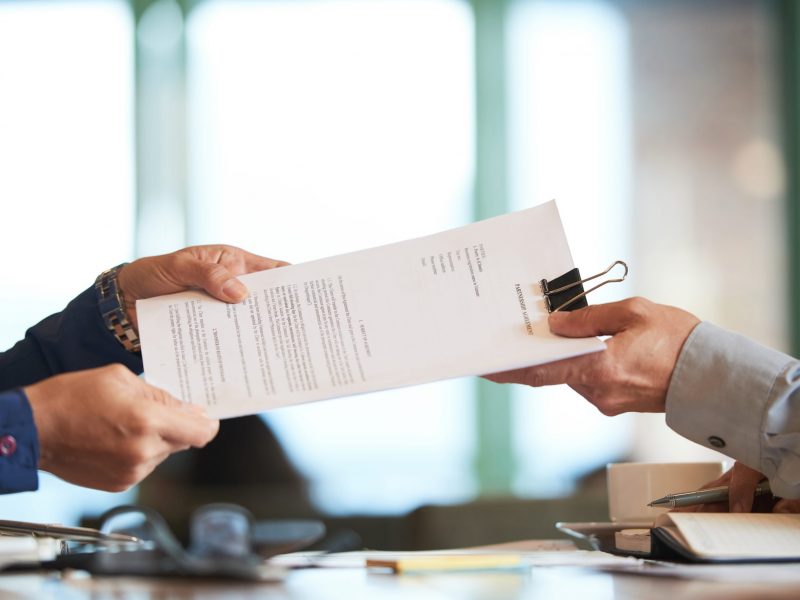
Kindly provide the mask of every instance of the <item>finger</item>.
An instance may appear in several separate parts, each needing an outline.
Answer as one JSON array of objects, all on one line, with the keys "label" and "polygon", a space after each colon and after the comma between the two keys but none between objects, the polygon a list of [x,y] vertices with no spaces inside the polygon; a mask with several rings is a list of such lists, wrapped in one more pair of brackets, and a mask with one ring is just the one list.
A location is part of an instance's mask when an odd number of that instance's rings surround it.
[{"label": "finger", "polygon": [[574,382],[586,377],[587,373],[594,369],[598,361],[594,354],[590,354],[541,365],[486,375],[483,377],[497,383],[516,383],[536,387]]},{"label": "finger", "polygon": [[141,388],[141,393],[149,400],[162,405],[176,408],[184,406],[193,406],[183,402],[163,389],[149,384],[141,379],[137,378],[137,381]]},{"label": "finger", "polygon": [[703,490],[711,488],[724,486],[728,485],[731,479],[733,473],[733,469],[730,469],[718,478],[703,485],[699,489]]},{"label": "finger", "polygon": [[190,255],[204,262],[221,264],[225,266],[235,275],[240,275],[288,265],[289,263],[254,254],[235,246],[221,245],[192,246],[179,252]]},{"label": "finger", "polygon": [[204,408],[200,406],[182,402],[171,395],[163,389],[141,382],[145,389],[146,401],[153,402],[153,408],[157,413],[155,420],[158,424],[156,431],[162,439],[170,445],[170,452],[189,446],[200,447],[208,443],[217,433],[219,426],[219,421],[208,417]]},{"label": "finger", "polygon": [[130,476],[127,487],[133,484],[139,483],[146,478],[165,460],[172,454],[183,449],[187,449],[189,447],[181,448],[169,448],[165,447],[163,451],[155,455],[145,463],[141,464]]},{"label": "finger", "polygon": [[172,407],[161,407],[160,409],[157,434],[170,446],[170,451],[175,451],[189,447],[203,447],[215,437],[219,429],[219,421],[197,413],[193,411]]},{"label": "finger", "polygon": [[230,266],[231,270],[237,275],[267,270],[284,266],[289,266],[288,262],[269,258],[254,254],[238,248],[230,247],[226,247],[220,262],[226,264],[228,260],[232,259],[236,266]]},{"label": "finger", "polygon": [[203,246],[193,248],[178,260],[182,270],[191,276],[189,281],[183,273],[175,273],[175,278],[177,283],[194,287],[200,287],[218,299],[229,302],[239,302],[247,298],[248,290],[235,276],[288,265],[288,263],[257,255],[232,246],[207,247]]},{"label": "finger", "polygon": [[246,286],[237,279],[235,275],[226,265],[215,262],[200,259],[190,254],[176,255],[170,275],[175,284],[180,288],[194,287],[203,289],[216,298],[228,302],[240,302],[245,299],[248,293]]},{"label": "finger", "polygon": [[698,504],[671,509],[670,512],[728,512],[728,506],[727,502],[713,502],[715,503]]},{"label": "finger", "polygon": [[756,485],[765,478],[763,474],[748,467],[741,463],[736,463],[731,471],[732,475],[729,485],[729,504],[730,512],[751,512],[755,495]]},{"label": "finger", "polygon": [[711,503],[702,504],[697,506],[698,510],[695,512],[729,512],[729,506],[727,502],[715,502]]},{"label": "finger", "polygon": [[[673,509],[669,512],[729,512],[729,507],[728,502],[714,502],[712,503],[698,504]],[[699,488],[701,490],[728,485],[733,473],[733,469],[730,469],[718,478],[705,484]]]},{"label": "finger", "polygon": [[639,299],[629,299],[623,301],[606,304],[594,305],[568,312],[559,311],[551,314],[548,322],[552,333],[567,337],[588,337],[602,335],[613,335],[625,329],[638,315],[635,307],[646,301]]},{"label": "finger", "polygon": [[143,381],[139,380],[145,388],[146,396],[151,400],[162,405],[189,412],[202,417],[207,417],[207,411],[203,406],[182,401],[176,398],[163,389],[147,384]]},{"label": "finger", "polygon": [[772,512],[786,514],[796,513],[800,513],[800,500],[796,499],[780,499],[775,505]]}]

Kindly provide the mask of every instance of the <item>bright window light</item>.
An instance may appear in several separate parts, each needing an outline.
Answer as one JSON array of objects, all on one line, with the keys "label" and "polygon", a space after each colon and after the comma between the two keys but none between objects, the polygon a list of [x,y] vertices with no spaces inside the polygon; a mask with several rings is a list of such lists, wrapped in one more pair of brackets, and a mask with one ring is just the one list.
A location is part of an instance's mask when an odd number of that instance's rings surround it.
[{"label": "bright window light", "polygon": [[[0,193],[5,211],[5,226],[0,242],[3,259],[3,284],[0,290],[0,343],[5,350],[24,335],[25,329],[55,311],[92,284],[99,271],[131,258],[133,234],[133,20],[127,3],[115,1],[73,2],[41,2],[0,2]],[[0,513],[4,518],[73,523],[83,516],[129,500],[131,494],[111,495],[72,486],[43,473],[40,492],[0,497]]]},{"label": "bright window light", "polygon": [[[435,232],[469,222],[474,153],[473,24],[468,3],[455,0],[360,0],[205,3],[196,8],[187,23],[190,154],[190,240],[194,243],[221,241],[296,263]],[[331,512],[401,512],[425,502],[456,501],[472,493],[473,408],[472,381],[460,380],[275,411],[268,415],[293,459],[310,478],[318,504]]]},{"label": "bright window light", "polygon": [[[509,108],[512,205],[516,210],[556,198],[575,262],[584,277],[604,269],[616,259],[630,260],[630,126],[627,24],[612,6],[602,1],[519,1],[513,4],[509,16]],[[609,419],[565,386],[537,390],[515,387],[513,394],[515,440],[519,470],[514,489],[521,493],[543,495],[569,492],[575,477],[623,454],[630,444],[631,418]],[[629,285],[614,285],[594,293],[590,299],[593,304],[629,296]]]}]

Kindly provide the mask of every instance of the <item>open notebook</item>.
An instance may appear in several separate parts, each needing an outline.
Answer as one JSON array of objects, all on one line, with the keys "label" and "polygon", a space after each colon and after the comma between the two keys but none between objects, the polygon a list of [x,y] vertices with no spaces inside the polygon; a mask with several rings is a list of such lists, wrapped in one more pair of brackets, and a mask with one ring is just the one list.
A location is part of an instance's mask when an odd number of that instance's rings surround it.
[{"label": "open notebook", "polygon": [[652,558],[681,559],[697,562],[800,561],[800,514],[781,514],[703,513],[667,513],[658,517],[648,535],[646,530],[624,530],[616,536],[618,550],[648,555]]}]

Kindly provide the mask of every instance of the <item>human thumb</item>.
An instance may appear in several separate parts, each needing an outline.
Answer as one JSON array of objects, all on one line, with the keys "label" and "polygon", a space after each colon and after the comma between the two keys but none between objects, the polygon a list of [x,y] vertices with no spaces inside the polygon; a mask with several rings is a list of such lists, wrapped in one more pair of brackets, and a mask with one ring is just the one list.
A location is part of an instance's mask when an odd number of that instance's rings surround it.
[{"label": "human thumb", "polygon": [[207,262],[199,259],[192,258],[188,263],[183,265],[180,275],[183,282],[192,286],[202,288],[216,298],[228,302],[240,302],[247,297],[248,291],[244,284],[240,282],[227,267],[218,263]]}]

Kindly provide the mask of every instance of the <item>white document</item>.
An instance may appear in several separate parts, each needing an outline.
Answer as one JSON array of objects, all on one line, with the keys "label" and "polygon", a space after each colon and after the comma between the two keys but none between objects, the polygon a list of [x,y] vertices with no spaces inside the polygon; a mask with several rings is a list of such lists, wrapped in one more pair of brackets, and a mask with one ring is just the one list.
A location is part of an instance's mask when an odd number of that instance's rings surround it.
[{"label": "white document", "polygon": [[196,290],[137,302],[146,380],[187,402],[205,406],[211,416],[222,418],[255,413],[279,407],[462,376],[479,375],[548,362],[604,349],[600,339],[565,339],[549,333],[539,280],[556,278],[574,267],[555,203],[549,203],[430,236],[239,277],[251,293],[241,304],[226,304]]}]

